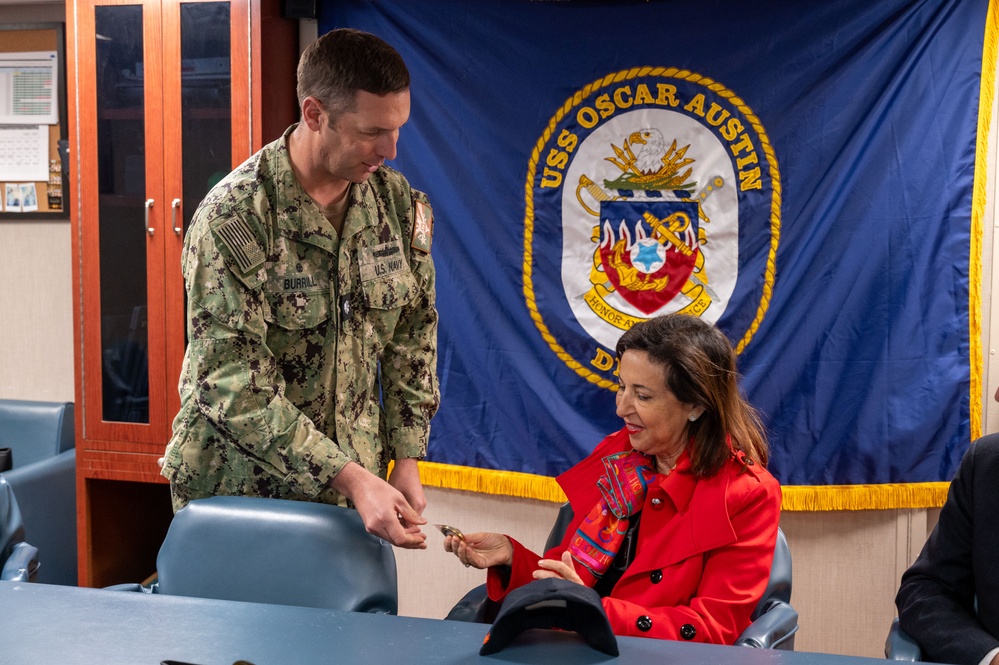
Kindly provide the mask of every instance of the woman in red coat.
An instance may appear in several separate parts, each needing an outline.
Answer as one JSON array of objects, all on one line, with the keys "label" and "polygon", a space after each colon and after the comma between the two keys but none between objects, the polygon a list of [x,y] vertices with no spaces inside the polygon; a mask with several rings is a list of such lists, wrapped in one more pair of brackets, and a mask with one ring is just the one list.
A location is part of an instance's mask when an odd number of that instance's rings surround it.
[{"label": "woman in red coat", "polygon": [[509,591],[535,579],[559,577],[592,587],[599,593],[615,634],[732,644],[750,623],[750,617],[768,583],[778,527],[781,496],[778,483],[765,468],[768,456],[767,440],[755,410],[741,397],[732,346],[717,328],[695,317],[673,314],[638,323],[618,341],[619,379],[616,414],[624,421],[624,428],[604,439],[588,457],[557,478],[576,515],[560,545],[540,557],[506,534],[480,533],[445,537],[445,548],[467,565],[488,569],[487,586],[490,599],[500,601]]}]

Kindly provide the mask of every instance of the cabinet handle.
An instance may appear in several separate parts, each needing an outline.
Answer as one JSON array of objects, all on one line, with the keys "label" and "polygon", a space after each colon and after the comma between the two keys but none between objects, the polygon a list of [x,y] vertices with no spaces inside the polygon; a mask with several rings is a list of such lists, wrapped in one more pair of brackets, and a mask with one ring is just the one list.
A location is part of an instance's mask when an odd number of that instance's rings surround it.
[{"label": "cabinet handle", "polygon": [[172,202],[171,222],[173,226],[173,230],[178,237],[182,234],[183,229],[177,225],[177,213],[179,209],[182,201],[178,198],[174,198]]},{"label": "cabinet handle", "polygon": [[145,203],[144,224],[149,235],[152,236],[154,233],[154,228],[150,226],[150,211],[154,204],[154,199],[147,199]]}]

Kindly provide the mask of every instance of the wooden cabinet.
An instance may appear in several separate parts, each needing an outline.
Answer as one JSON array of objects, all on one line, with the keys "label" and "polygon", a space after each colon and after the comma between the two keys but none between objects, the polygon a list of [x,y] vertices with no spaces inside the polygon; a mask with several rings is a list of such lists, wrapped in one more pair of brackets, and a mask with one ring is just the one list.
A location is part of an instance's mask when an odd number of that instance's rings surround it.
[{"label": "wooden cabinet", "polygon": [[296,118],[295,69],[298,53],[298,23],[279,16],[277,0],[78,0],[67,4],[67,49],[71,176],[77,187],[72,211],[76,394],[79,584],[92,587],[143,579],[155,570],[155,556],[171,517],[168,486],[157,468],[179,407],[177,385],[185,346],[185,299],[180,263],[184,232],[195,208],[211,186],[265,143],[278,137]]}]

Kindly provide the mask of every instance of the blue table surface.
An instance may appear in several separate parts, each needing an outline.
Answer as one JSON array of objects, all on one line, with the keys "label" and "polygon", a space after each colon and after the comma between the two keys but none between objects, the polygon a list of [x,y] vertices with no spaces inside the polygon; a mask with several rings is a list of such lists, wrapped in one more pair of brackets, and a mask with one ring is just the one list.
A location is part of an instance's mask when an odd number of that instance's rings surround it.
[{"label": "blue table surface", "polygon": [[105,590],[0,581],[0,665],[89,664],[155,665],[168,660],[199,665],[231,665],[240,659],[254,665],[282,665],[328,663],[383,663],[393,665],[463,663],[537,663],[547,665],[617,662],[722,665],[871,665],[884,660],[685,643],[619,636],[620,657],[614,658],[592,649],[575,633],[537,630],[528,631],[499,653],[485,657],[477,653],[490,626],[450,621]]}]

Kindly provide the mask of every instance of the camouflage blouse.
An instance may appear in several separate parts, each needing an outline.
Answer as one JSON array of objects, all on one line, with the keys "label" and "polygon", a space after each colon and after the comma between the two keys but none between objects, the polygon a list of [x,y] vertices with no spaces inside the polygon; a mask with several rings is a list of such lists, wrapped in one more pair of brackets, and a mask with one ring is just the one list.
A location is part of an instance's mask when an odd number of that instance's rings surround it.
[{"label": "camouflage blouse", "polygon": [[411,188],[402,175],[384,165],[364,183],[350,186],[348,208],[340,238],[296,179],[285,146],[292,127],[278,140],[263,148],[217,185],[199,206],[187,237],[182,262],[188,300],[188,345],[180,380],[181,407],[165,457],[163,476],[199,492],[262,496],[345,503],[327,484],[349,460],[384,478],[390,460],[425,456],[431,418],[437,410],[435,272],[430,252],[433,215],[424,194]]}]

